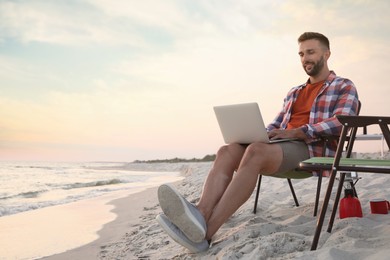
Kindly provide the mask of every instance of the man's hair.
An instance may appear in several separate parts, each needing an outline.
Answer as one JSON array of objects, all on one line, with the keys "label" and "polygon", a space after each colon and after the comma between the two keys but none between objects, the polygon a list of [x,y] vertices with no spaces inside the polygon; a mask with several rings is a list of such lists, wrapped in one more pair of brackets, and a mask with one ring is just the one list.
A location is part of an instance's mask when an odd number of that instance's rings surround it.
[{"label": "man's hair", "polygon": [[329,50],[330,50],[330,44],[328,38],[322,34],[315,32],[304,32],[298,39],[298,43],[300,43],[307,40],[315,39],[317,40]]}]

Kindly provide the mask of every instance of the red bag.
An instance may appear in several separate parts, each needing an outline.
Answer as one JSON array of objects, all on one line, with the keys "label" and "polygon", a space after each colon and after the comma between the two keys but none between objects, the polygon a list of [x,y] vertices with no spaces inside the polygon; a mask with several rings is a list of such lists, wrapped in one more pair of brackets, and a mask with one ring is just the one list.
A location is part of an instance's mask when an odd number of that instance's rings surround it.
[{"label": "red bag", "polygon": [[359,217],[361,218],[363,216],[362,211],[361,205],[359,199],[355,197],[352,189],[345,189],[345,196],[340,202],[339,213],[340,219],[341,219],[349,217]]}]

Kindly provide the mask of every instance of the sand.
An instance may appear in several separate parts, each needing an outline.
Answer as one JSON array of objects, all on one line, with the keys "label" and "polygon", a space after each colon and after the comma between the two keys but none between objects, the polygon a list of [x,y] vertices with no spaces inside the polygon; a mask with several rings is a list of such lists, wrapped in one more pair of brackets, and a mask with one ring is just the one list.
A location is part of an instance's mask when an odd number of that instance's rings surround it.
[{"label": "sand", "polygon": [[[301,205],[296,207],[287,184],[287,180],[269,177],[263,178],[257,215],[253,214],[254,195],[222,226],[213,239],[212,247],[206,252],[198,254],[192,254],[169,238],[156,223],[155,216],[162,211],[158,204],[156,188],[151,189],[109,202],[114,208],[111,213],[116,214],[116,219],[106,224],[98,233],[98,239],[84,246],[59,254],[44,258],[49,260],[56,259],[387,259],[390,254],[390,215],[378,215],[370,213],[369,201],[373,199],[382,198],[390,200],[390,176],[384,174],[360,173],[362,179],[357,183],[356,187],[363,210],[363,218],[350,218],[340,219],[337,214],[332,233],[327,233],[325,224],[319,243],[319,248],[315,251],[310,251],[310,247],[316,222],[316,218],[312,216],[317,178],[312,178],[301,180],[292,180]],[[212,163],[181,164],[184,180],[173,183],[189,201],[195,202],[198,198],[205,178]],[[378,154],[362,154],[366,157],[378,157]],[[327,178],[325,178],[322,190],[327,186]],[[330,208],[326,219],[326,224],[330,213]],[[388,152],[385,157],[390,158]]]}]

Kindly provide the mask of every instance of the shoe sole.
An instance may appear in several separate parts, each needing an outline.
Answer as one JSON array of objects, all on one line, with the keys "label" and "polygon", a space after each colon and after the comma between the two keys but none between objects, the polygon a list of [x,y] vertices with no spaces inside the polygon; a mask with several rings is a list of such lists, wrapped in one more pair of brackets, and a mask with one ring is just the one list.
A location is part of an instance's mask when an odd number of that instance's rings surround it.
[{"label": "shoe sole", "polygon": [[159,215],[157,215],[156,219],[159,224],[168,234],[171,238],[179,244],[186,248],[191,252],[194,253],[198,253],[199,251],[199,250],[179,237],[166,223],[163,218]]},{"label": "shoe sole", "polygon": [[158,194],[160,205],[164,213],[172,223],[176,225],[187,237],[187,238],[196,243],[198,243],[205,239],[205,231],[203,226],[199,222],[192,214],[189,209],[184,200],[181,196],[174,188],[166,184],[162,184],[158,190]]}]

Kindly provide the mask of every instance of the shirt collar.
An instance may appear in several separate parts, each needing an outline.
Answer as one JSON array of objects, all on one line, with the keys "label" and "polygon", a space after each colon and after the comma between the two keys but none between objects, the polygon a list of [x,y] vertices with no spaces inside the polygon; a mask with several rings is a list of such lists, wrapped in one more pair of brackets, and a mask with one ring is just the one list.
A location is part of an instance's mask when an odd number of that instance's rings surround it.
[{"label": "shirt collar", "polygon": [[[335,72],[331,70],[329,75],[326,80],[325,79],[324,85],[328,86],[336,77],[336,73]],[[303,88],[307,86],[308,83],[309,85],[309,78],[306,82],[306,83],[303,84],[299,87],[302,88]]]}]

